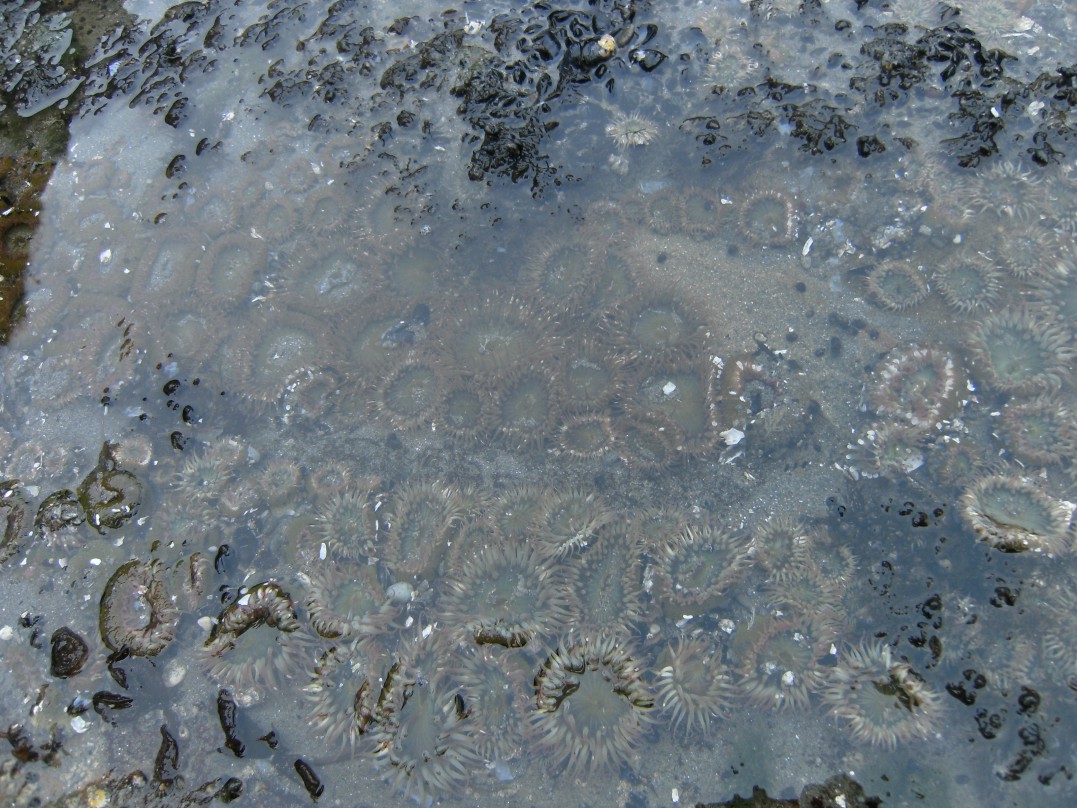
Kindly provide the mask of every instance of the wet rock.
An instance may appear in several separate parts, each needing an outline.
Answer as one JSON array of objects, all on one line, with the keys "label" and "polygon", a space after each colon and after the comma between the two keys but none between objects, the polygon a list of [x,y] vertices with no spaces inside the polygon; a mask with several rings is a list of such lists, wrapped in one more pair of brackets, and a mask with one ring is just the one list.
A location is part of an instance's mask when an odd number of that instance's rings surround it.
[{"label": "wet rock", "polygon": [[77,675],[83,668],[88,658],[89,650],[87,643],[76,633],[67,627],[62,627],[53,633],[51,639],[51,662],[50,669],[53,676],[64,679]]}]

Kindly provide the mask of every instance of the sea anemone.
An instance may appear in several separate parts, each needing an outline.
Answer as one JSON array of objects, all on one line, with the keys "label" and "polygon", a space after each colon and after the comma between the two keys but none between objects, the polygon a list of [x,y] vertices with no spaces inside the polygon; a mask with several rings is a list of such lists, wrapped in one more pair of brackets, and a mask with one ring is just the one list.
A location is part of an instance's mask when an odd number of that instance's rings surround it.
[{"label": "sea anemone", "polygon": [[823,699],[830,707],[831,714],[847,721],[854,737],[858,741],[892,749],[900,742],[928,737],[942,717],[943,706],[941,697],[926,685],[907,663],[893,661],[890,647],[875,641],[850,647],[840,654],[838,665],[830,671]]},{"label": "sea anemone", "polygon": [[971,313],[991,310],[998,299],[1002,287],[1000,274],[991,261],[980,253],[963,252],[942,264],[933,277],[933,280],[943,298],[950,307],[959,313]]},{"label": "sea anemone", "polygon": [[637,624],[644,620],[646,612],[642,599],[644,574],[640,548],[623,520],[616,518],[599,531],[596,539],[572,568],[573,585],[579,606],[576,610],[578,616],[577,625],[583,632],[591,634],[599,632],[614,636],[628,636],[635,632]]},{"label": "sea anemone", "polygon": [[302,690],[310,704],[308,723],[329,750],[354,753],[356,745],[369,729],[380,690],[380,674],[375,670],[373,661],[358,644],[347,648],[335,647],[324,652],[316,662],[311,680]]},{"label": "sea anemone", "polygon": [[346,562],[317,563],[306,571],[297,573],[297,577],[305,584],[307,591],[303,604],[309,615],[311,625],[321,637],[332,639],[369,637],[384,632],[400,611],[386,594],[372,565],[362,565]]},{"label": "sea anemone", "polygon": [[431,422],[445,392],[445,380],[436,363],[417,359],[408,359],[388,373],[379,389],[375,403],[376,410],[392,426],[402,429],[417,428]]},{"label": "sea anemone", "polygon": [[592,267],[592,254],[595,248],[591,242],[579,236],[543,241],[526,265],[526,271],[532,287],[539,295],[568,308],[588,301],[595,283]]},{"label": "sea anemone", "polygon": [[784,247],[796,240],[798,228],[798,216],[796,203],[793,197],[778,189],[762,189],[750,195],[740,210],[740,234],[751,243],[760,246]]},{"label": "sea anemone", "polygon": [[986,383],[1001,391],[1016,394],[1034,394],[1057,389],[1070,371],[1073,352],[1069,346],[1065,329],[1049,317],[1037,316],[1035,311],[1023,307],[1005,309],[988,315],[975,331],[969,349],[974,364]]},{"label": "sea anemone", "polygon": [[901,260],[886,260],[877,265],[867,277],[867,289],[873,301],[882,308],[893,311],[905,311],[919,304],[928,296],[930,289],[922,268]]},{"label": "sea anemone", "polygon": [[228,233],[217,238],[211,243],[199,263],[197,274],[197,286],[199,297],[209,305],[231,309],[239,305],[247,304],[257,283],[266,275],[267,251],[264,241],[239,233]]},{"label": "sea anemone", "polygon": [[530,721],[541,746],[551,756],[554,766],[578,775],[615,768],[628,763],[633,750],[652,721],[653,699],[628,651],[618,640],[608,637],[564,643],[548,657],[535,678],[536,708]]},{"label": "sea anemone", "polygon": [[613,432],[623,461],[630,467],[643,470],[666,468],[684,455],[680,453],[684,444],[684,435],[677,425],[664,416],[656,414],[637,414],[629,416],[618,416],[612,423]]},{"label": "sea anemone", "polygon": [[536,363],[549,356],[552,349],[549,322],[521,299],[510,296],[494,294],[464,308],[455,321],[442,323],[436,330],[440,334],[451,366],[459,372],[471,374],[480,381],[500,382],[510,370]]},{"label": "sea anemone", "polygon": [[959,396],[966,386],[963,372],[949,353],[933,347],[913,347],[890,356],[887,362],[876,373],[877,383],[870,397],[877,413],[903,419],[915,427],[933,427],[954,414]]},{"label": "sea anemone", "polygon": [[778,709],[807,707],[811,693],[818,691],[824,683],[824,669],[817,660],[827,653],[834,638],[833,630],[821,622],[805,616],[786,619],[765,617],[763,624],[754,637],[741,662],[740,668],[742,676],[740,687],[747,698],[758,706]]},{"label": "sea anemone", "polygon": [[377,511],[381,501],[378,492],[378,481],[370,479],[353,482],[340,491],[333,491],[321,501],[314,515],[316,525],[312,537],[317,542],[324,542],[331,553],[344,558],[357,559],[375,555],[377,546]]},{"label": "sea anemone", "polygon": [[689,188],[685,191],[681,206],[681,226],[684,232],[695,239],[709,239],[718,235],[726,218],[727,206],[718,196],[698,188]]},{"label": "sea anemone", "polygon": [[698,358],[664,363],[648,363],[640,367],[626,394],[625,409],[633,415],[659,416],[673,424],[684,440],[677,448],[689,456],[701,456],[710,452],[720,438],[717,417],[716,368],[709,359]]},{"label": "sea anemone", "polygon": [[402,299],[409,300],[422,300],[430,297],[437,289],[440,283],[448,277],[443,256],[436,248],[422,244],[417,244],[402,248],[383,248],[383,271],[385,288]]},{"label": "sea anemone", "polygon": [[491,517],[502,538],[508,540],[524,535],[541,519],[547,501],[551,495],[551,491],[541,484],[519,484],[509,487],[500,493],[490,508]]},{"label": "sea anemone", "polygon": [[80,545],[79,528],[85,521],[85,515],[76,493],[68,489],[62,489],[52,493],[43,500],[37,511],[34,521],[34,527],[37,534],[49,548],[65,552],[73,549]]},{"label": "sea anemone", "polygon": [[603,339],[598,339],[592,335],[578,340],[572,340],[558,358],[558,363],[555,369],[558,377],[557,389],[566,411],[575,413],[607,411],[622,390],[624,378],[622,364],[617,360],[622,355]]},{"label": "sea anemone", "polygon": [[456,488],[438,481],[407,483],[389,496],[385,511],[381,516],[381,526],[384,537],[380,556],[394,576],[394,581],[410,581],[414,578],[432,580],[445,557],[450,542],[464,514],[464,505]]},{"label": "sea anemone", "polygon": [[1045,617],[1042,630],[1042,644],[1043,658],[1062,675],[1063,680],[1077,677],[1077,594],[1074,590],[1074,583],[1072,575],[1060,576],[1056,587],[1048,593],[1044,603],[1045,609],[1043,613]]},{"label": "sea anemone", "polygon": [[959,501],[960,514],[964,524],[982,540],[1003,551],[1012,552],[1062,553],[1069,547],[1067,537],[1069,513],[1062,503],[1047,495],[1029,480],[1005,474],[995,474],[977,479],[966,488]]},{"label": "sea anemone", "polygon": [[282,282],[295,308],[313,315],[331,318],[351,315],[361,303],[373,296],[379,291],[382,279],[374,267],[372,259],[358,250],[350,240],[334,240],[329,243],[318,243],[311,247],[299,250],[291,257]]},{"label": "sea anemone", "polygon": [[471,711],[470,715],[477,752],[484,762],[489,763],[509,760],[518,754],[526,742],[524,733],[532,703],[531,681],[533,677],[523,658],[517,655],[509,655],[503,649],[494,647],[472,647],[460,656],[456,669],[456,677],[461,685],[464,701]]},{"label": "sea anemone", "polygon": [[1052,230],[1036,225],[1031,225],[1018,230],[1008,229],[999,234],[995,247],[1001,266],[1006,268],[1014,277],[1024,280],[1037,279],[1051,279],[1068,274],[1067,264],[1070,259],[1069,249]]},{"label": "sea anemone", "polygon": [[336,347],[320,320],[295,312],[271,312],[262,317],[256,317],[242,328],[251,327],[250,338],[247,343],[249,354],[247,372],[243,375],[242,390],[254,400],[272,403],[278,402],[295,373],[303,368],[318,367],[336,353]]},{"label": "sea anemone", "polygon": [[1021,164],[1010,161],[996,162],[969,182],[964,189],[969,207],[965,214],[968,219],[979,213],[988,213],[1000,218],[1015,219],[1023,222],[1038,219],[1043,213],[1043,196],[1039,187],[1041,181]]},{"label": "sea anemone", "polygon": [[698,356],[706,341],[706,320],[676,297],[644,293],[627,300],[609,321],[612,341],[617,345],[618,353],[630,361],[666,362]]},{"label": "sea anemone", "polygon": [[488,426],[494,419],[492,412],[493,402],[490,396],[484,395],[464,379],[457,379],[448,384],[442,403],[433,420],[433,430],[442,432],[455,442],[465,446],[477,442],[481,442],[487,433]]},{"label": "sea anemone", "polygon": [[551,491],[541,504],[537,521],[533,524],[530,538],[543,557],[563,559],[586,548],[595,538],[600,528],[612,519],[612,512],[602,497],[598,493],[576,488]]},{"label": "sea anemone", "polygon": [[655,123],[637,114],[617,112],[605,128],[606,135],[611,138],[619,148],[625,149],[649,144],[658,134],[658,128]]},{"label": "sea anemone", "polygon": [[532,547],[511,540],[504,543],[489,545],[462,563],[463,570],[443,582],[443,595],[440,605],[442,625],[458,640],[479,645],[496,645],[508,648],[521,648],[536,639],[555,632],[570,620],[570,593],[562,572],[555,563],[542,561]]},{"label": "sea anemone", "polygon": [[766,571],[769,581],[787,582],[803,574],[810,567],[813,548],[813,540],[807,524],[799,517],[784,514],[767,518],[754,532],[752,544],[756,562]]},{"label": "sea anemone", "polygon": [[682,731],[686,737],[693,729],[709,735],[713,720],[727,715],[735,699],[736,691],[728,668],[722,661],[721,647],[708,635],[690,638],[680,637],[659,656],[660,667],[656,679],[657,700],[663,712],[667,714],[675,732]]},{"label": "sea anemone", "polygon": [[541,446],[553,433],[561,412],[557,395],[556,376],[542,365],[533,365],[525,369],[521,369],[511,374],[500,386],[492,410],[493,420],[490,426],[501,442],[512,448]]},{"label": "sea anemone", "polygon": [[210,677],[221,686],[231,690],[238,704],[248,706],[259,701],[264,694],[279,690],[285,681],[302,675],[306,663],[305,656],[311,642],[301,629],[290,597],[275,583],[264,582],[245,589],[239,597],[222,611],[210,636],[201,650],[201,656]]},{"label": "sea anemone", "polygon": [[709,527],[698,528],[688,527],[679,534],[668,539],[657,548],[656,568],[654,574],[653,598],[670,619],[677,620],[688,614],[699,615],[711,611],[725,601],[732,586],[742,578],[752,561],[752,550],[747,537],[730,531]]},{"label": "sea anemone", "polygon": [[373,734],[376,761],[388,768],[393,787],[422,805],[430,805],[436,797],[459,790],[482,764],[477,752],[470,706],[460,693],[422,674],[420,670],[405,659],[390,667],[377,704]]},{"label": "sea anemone", "polygon": [[357,223],[354,204],[350,198],[346,185],[339,183],[322,185],[306,195],[302,213],[302,222],[304,227],[313,233],[316,237],[355,232]]},{"label": "sea anemone", "polygon": [[875,478],[880,476],[893,480],[903,479],[924,465],[923,451],[926,438],[924,428],[896,422],[876,422],[866,429],[862,437],[858,437],[855,444],[848,444],[849,453],[845,456],[849,462],[848,471],[854,478],[859,477]]},{"label": "sea anemone", "polygon": [[567,417],[562,423],[557,438],[557,444],[553,451],[557,454],[580,459],[597,459],[603,457],[614,448],[615,440],[612,430],[612,425],[609,417],[602,413],[594,413]]},{"label": "sea anemone", "polygon": [[682,198],[679,192],[672,187],[667,186],[649,195],[645,204],[645,218],[647,223],[652,230],[660,235],[671,235],[678,231],[682,224]]},{"label": "sea anemone", "polygon": [[257,473],[255,480],[259,490],[270,504],[277,507],[286,505],[294,501],[302,480],[302,469],[298,463],[286,457],[277,457],[269,460],[264,465]]},{"label": "sea anemone", "polygon": [[1054,396],[1041,396],[1027,401],[1010,401],[1003,409],[1002,419],[1003,433],[1010,448],[1019,459],[1032,465],[1051,466],[1077,458],[1077,418]]},{"label": "sea anemone", "polygon": [[106,583],[100,602],[99,621],[102,639],[111,651],[117,651],[125,647],[134,655],[147,657],[159,654],[174,638],[180,616],[179,610],[175,607],[163,577],[164,572],[159,561],[142,562],[133,560],[120,566]]}]

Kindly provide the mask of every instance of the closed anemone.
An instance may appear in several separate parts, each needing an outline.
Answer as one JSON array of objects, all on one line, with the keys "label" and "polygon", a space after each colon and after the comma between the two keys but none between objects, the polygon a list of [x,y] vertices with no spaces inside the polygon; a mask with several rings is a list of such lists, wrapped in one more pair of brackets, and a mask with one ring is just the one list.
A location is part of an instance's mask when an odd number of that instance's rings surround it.
[{"label": "closed anemone", "polygon": [[849,648],[839,656],[839,664],[831,669],[823,698],[830,707],[831,714],[846,721],[856,741],[892,749],[900,743],[916,738],[926,738],[942,718],[942,700],[906,663],[893,660],[890,647],[876,642],[869,642]]},{"label": "closed anemone", "polygon": [[180,615],[172,600],[162,576],[163,571],[159,561],[143,562],[132,560],[119,567],[107,582],[101,598],[99,620],[102,639],[111,651],[116,651],[126,647],[135,656],[154,656],[160,653],[174,638]]},{"label": "closed anemone", "polygon": [[477,644],[517,648],[527,645],[534,639],[554,632],[571,618],[569,589],[556,565],[541,560],[533,548],[510,541],[502,544],[489,545],[474,558],[462,561],[463,570],[455,577],[444,582],[441,623],[458,639]]},{"label": "closed anemone", "polygon": [[657,700],[663,712],[668,716],[675,732],[683,733],[686,738],[694,730],[709,736],[713,720],[725,716],[735,702],[736,690],[728,669],[721,659],[721,649],[708,635],[695,638],[679,638],[658,657],[660,667],[656,679]]},{"label": "closed anemone", "polygon": [[1001,550],[1008,552],[1020,552],[1028,550],[1040,553],[1061,553],[1067,549],[1068,513],[1065,507],[1026,479],[1005,474],[997,474],[978,479],[966,488],[959,501],[960,514],[965,525],[982,540]]},{"label": "closed anemone", "polygon": [[628,651],[619,641],[608,637],[565,643],[549,656],[535,678],[536,706],[531,722],[539,743],[556,767],[575,775],[612,770],[629,762],[634,749],[652,722],[653,697]]}]

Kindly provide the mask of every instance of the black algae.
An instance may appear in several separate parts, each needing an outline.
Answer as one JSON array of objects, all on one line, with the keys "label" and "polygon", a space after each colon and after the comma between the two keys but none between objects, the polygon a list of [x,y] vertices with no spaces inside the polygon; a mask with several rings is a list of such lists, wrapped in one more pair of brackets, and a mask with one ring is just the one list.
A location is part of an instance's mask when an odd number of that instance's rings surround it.
[{"label": "black algae", "polygon": [[241,758],[244,754],[245,746],[238,736],[236,730],[236,721],[237,707],[234,699],[228,689],[219,689],[217,700],[217,709],[219,718],[225,737],[225,747],[237,757]]},{"label": "black algae", "polygon": [[95,693],[92,699],[93,710],[104,720],[112,725],[116,725],[116,720],[112,715],[112,711],[128,709],[133,703],[133,699],[130,697],[105,691],[100,691]]},{"label": "black algae", "polygon": [[169,788],[180,778],[179,769],[179,750],[178,743],[168,730],[166,724],[160,727],[162,739],[154,764],[154,781],[164,787]]},{"label": "black algae", "polygon": [[317,800],[324,792],[324,786],[310,765],[300,758],[295,761],[294,765],[295,769],[308,793],[313,800]]},{"label": "black algae", "polygon": [[77,674],[81,671],[88,657],[88,647],[86,643],[78,634],[66,627],[62,627],[54,632],[51,637],[51,673],[58,678],[68,678]]}]

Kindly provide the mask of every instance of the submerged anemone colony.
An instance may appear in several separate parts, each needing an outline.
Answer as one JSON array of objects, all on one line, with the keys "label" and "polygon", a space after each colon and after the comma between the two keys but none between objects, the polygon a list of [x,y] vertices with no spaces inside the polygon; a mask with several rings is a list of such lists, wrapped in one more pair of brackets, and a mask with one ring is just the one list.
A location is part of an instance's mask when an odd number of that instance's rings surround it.
[{"label": "submerged anemone colony", "polygon": [[[1072,177],[1029,161],[996,159],[958,176],[910,144],[875,151],[876,175],[810,160],[814,113],[782,123],[806,148],[771,147],[767,160],[721,161],[704,113],[731,98],[723,82],[747,80],[784,53],[780,32],[812,3],[725,3],[676,37],[691,94],[667,84],[647,43],[656,32],[619,4],[532,41],[534,30],[447,16],[426,32],[418,17],[343,23],[349,4],[335,4],[320,28],[299,7],[236,33],[234,76],[259,76],[251,133],[236,127],[210,60],[185,107],[157,87],[161,116],[127,108],[148,131],[145,162],[118,161],[125,139],[90,118],[47,193],[20,324],[0,357],[0,524],[7,600],[52,622],[74,591],[90,611],[62,614],[108,664],[84,669],[85,687],[119,686],[124,664],[141,711],[182,722],[205,767],[222,766],[216,699],[242,711],[248,746],[281,742],[277,759],[304,753],[337,801],[388,787],[421,804],[529,787],[553,804],[544,773],[666,783],[663,759],[691,759],[706,775],[743,766],[737,739],[769,731],[775,760],[787,758],[789,736],[818,738],[802,765],[860,769],[874,748],[922,759],[954,751],[964,715],[952,680],[981,665],[1007,697],[1042,668],[1077,678],[1073,523],[1077,336]],[[519,202],[491,181],[506,153],[541,162],[564,130],[603,172],[586,182],[530,166],[565,198]],[[563,131],[519,110],[526,87],[491,86],[504,49],[522,48],[519,71],[542,70],[542,112],[605,78],[609,99],[569,110]],[[999,613],[1001,566],[1011,563],[1037,603],[1066,618],[1039,632],[1030,609]],[[36,731],[67,718],[71,692],[42,688],[31,717]],[[372,108],[333,117],[335,92],[375,76]],[[667,127],[660,101],[617,94],[641,82],[684,105],[683,127]],[[988,3],[979,18],[1005,41],[1032,29]],[[160,30],[191,25],[206,49],[229,47],[191,7]],[[510,136],[473,111],[490,97],[522,123]],[[941,613],[953,634],[933,643],[905,615]],[[909,503],[917,534],[873,512],[877,501]],[[117,721],[70,744],[143,732],[116,709]],[[669,171],[670,156],[696,148],[707,170]],[[772,79],[737,98],[800,93]],[[725,781],[698,774],[696,799],[714,798]],[[958,802],[991,802],[968,776]],[[982,582],[946,577],[954,566],[984,571]],[[921,3],[889,3],[874,23]],[[308,39],[280,36],[289,15]],[[947,35],[989,62],[957,27]],[[992,636],[1023,636],[1011,655]],[[282,59],[263,77],[264,48]],[[302,787],[290,773],[284,803]]]}]

